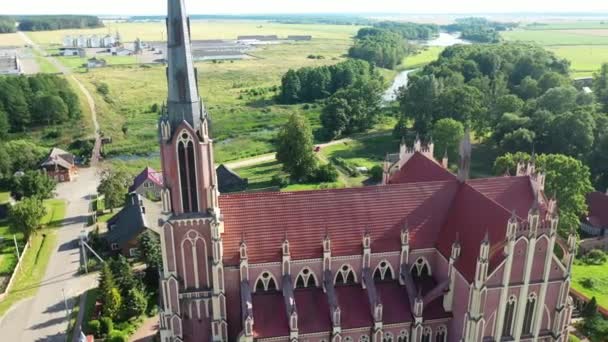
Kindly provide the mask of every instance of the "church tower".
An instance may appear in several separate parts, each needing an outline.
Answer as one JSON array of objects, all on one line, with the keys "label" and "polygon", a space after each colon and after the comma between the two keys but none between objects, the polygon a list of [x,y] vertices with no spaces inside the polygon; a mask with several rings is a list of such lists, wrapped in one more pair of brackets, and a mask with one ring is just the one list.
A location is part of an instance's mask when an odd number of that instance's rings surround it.
[{"label": "church tower", "polygon": [[194,66],[191,52],[190,23],[185,11],[184,0],[168,0],[167,33],[168,42],[167,49],[168,65],[167,69],[168,99],[159,122],[160,150],[164,181],[162,196],[163,211],[171,216],[161,229],[161,243],[163,258],[163,271],[161,277],[162,308],[161,317],[161,340],[166,341],[187,341],[200,340],[227,341],[227,332],[223,270],[223,250],[222,241],[223,225],[218,204],[218,192],[213,153],[213,142],[209,136],[209,118],[198,92],[197,71]]}]

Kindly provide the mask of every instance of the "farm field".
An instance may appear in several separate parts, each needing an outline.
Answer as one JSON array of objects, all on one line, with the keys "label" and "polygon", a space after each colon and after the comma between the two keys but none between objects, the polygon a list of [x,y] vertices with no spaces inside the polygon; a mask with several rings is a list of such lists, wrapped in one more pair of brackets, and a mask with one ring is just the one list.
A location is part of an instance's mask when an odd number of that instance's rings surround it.
[{"label": "farm field", "polygon": [[[243,20],[193,20],[190,25],[193,40],[212,39],[236,39],[238,35],[276,35],[283,37],[290,35],[312,35],[314,39],[347,39],[355,35],[359,27],[347,25],[299,24],[288,24],[272,23],[265,21]],[[96,34],[103,35],[110,33],[119,32],[123,41],[133,41],[137,38],[147,41],[164,41],[166,36],[166,30],[164,21],[145,23],[107,23],[106,27],[97,29],[44,31],[26,33],[34,42],[44,45],[56,45],[62,43],[62,37],[66,35],[83,34],[83,35]]]},{"label": "farm field", "polygon": [[507,41],[525,41],[534,42],[541,45],[550,50],[560,57],[567,59],[571,62],[571,76],[575,78],[591,76],[595,71],[599,70],[602,63],[608,62],[608,24],[604,22],[573,22],[569,23],[556,23],[525,26],[523,29],[519,29],[502,33],[502,37]]},{"label": "farm field", "polygon": [[[594,265],[577,264],[573,265],[572,274],[572,287],[583,294],[589,297],[596,297],[598,304],[608,309],[608,263],[603,264],[598,266]],[[593,279],[593,288],[586,288],[582,285],[584,279]]]},{"label": "farm field", "polygon": [[0,46],[8,47],[17,46],[23,46],[25,43],[17,33],[2,33],[4,34],[0,34]]},{"label": "farm field", "polygon": [[[336,40],[326,40],[321,39],[307,42],[262,47],[254,52],[256,59],[217,63],[197,63],[201,94],[213,120],[211,128],[213,136],[216,140],[216,159],[218,163],[266,153],[272,150],[271,141],[275,129],[292,113],[301,113],[309,118],[314,128],[319,126],[320,105],[277,105],[271,98],[276,95],[275,87],[280,85],[281,76],[289,69],[310,66],[330,65],[340,62],[351,43],[350,39]],[[75,74],[95,96],[102,133],[113,138],[113,143],[104,147],[107,155],[113,157],[127,154],[149,154],[157,151],[157,113],[152,113],[150,107],[155,103],[160,105],[166,97],[165,68],[159,65],[149,66],[129,65],[93,70],[87,73]],[[96,84],[107,83],[110,90],[107,102],[96,90]],[[325,59],[308,59],[309,54],[322,55]],[[395,72],[389,71],[387,78],[392,76]]]}]

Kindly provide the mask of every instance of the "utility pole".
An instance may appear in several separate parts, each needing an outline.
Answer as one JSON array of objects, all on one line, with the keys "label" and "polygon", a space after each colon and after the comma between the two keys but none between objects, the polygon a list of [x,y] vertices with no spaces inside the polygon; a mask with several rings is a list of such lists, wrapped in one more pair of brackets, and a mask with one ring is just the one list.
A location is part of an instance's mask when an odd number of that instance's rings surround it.
[{"label": "utility pole", "polygon": [[88,265],[86,252],[85,245],[85,241],[84,241],[86,234],[86,232],[82,231],[80,237],[80,242],[81,250],[85,272],[86,273],[88,274]]}]

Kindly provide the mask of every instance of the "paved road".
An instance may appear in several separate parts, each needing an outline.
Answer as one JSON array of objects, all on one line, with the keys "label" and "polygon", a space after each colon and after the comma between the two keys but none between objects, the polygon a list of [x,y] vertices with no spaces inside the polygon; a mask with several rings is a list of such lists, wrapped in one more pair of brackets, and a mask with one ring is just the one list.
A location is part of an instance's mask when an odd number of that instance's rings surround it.
[{"label": "paved road", "polygon": [[98,123],[95,103],[90,93],[78,79],[72,75],[72,70],[64,65],[56,58],[47,54],[47,53],[44,49],[29,38],[24,32],[18,31],[19,36],[24,40],[26,44],[30,46],[37,51],[52,64],[63,74],[70,78],[74,82],[76,83],[79,89],[84,95],[87,101],[91,114],[92,120],[94,127],[95,144],[93,150],[90,165],[96,167],[99,160],[101,144],[100,134],[100,127]]},{"label": "paved road", "polygon": [[75,182],[60,184],[57,189],[58,197],[67,201],[67,208],[66,217],[62,226],[58,230],[58,242],[36,296],[20,302],[13,307],[0,321],[0,340],[15,342],[51,341],[64,342],[67,325],[63,295],[64,291],[70,307],[74,305],[74,298],[97,284],[96,274],[80,277],[77,273],[79,266],[79,249],[77,241],[80,232],[87,223],[87,215],[89,211],[88,199],[91,194],[95,193],[98,175],[95,168],[80,169],[79,177]]},{"label": "paved road", "polygon": [[[226,166],[232,169],[236,169],[260,164],[268,162],[274,161],[276,154],[274,153],[269,153],[250,158],[227,163],[226,162]],[[352,138],[347,138],[331,141],[330,142],[316,145],[322,149],[327,147],[357,140],[357,136]],[[380,132],[362,136],[362,138],[370,138],[382,136],[386,136],[392,134],[389,132]]]}]

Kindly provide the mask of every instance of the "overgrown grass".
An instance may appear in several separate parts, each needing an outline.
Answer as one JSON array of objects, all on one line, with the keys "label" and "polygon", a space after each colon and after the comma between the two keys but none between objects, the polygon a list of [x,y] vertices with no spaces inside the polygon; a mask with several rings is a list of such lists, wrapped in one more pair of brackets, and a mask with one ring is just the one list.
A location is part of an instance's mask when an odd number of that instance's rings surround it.
[{"label": "overgrown grass", "polygon": [[502,37],[508,41],[528,41],[535,42],[541,45],[550,46],[581,45],[608,45],[608,34],[603,36],[593,33],[595,31],[582,29],[576,30],[527,30],[520,29],[516,30],[502,32]]},{"label": "overgrown grass", "polygon": [[[272,140],[278,127],[293,113],[299,113],[307,117],[314,128],[319,127],[320,104],[304,105],[279,105],[272,100],[276,93],[268,90],[279,85],[282,75],[291,68],[334,64],[340,62],[351,43],[350,39],[338,40],[318,40],[306,42],[262,47],[255,52],[257,59],[219,63],[197,63],[201,93],[212,119],[212,134],[216,143],[216,159],[218,163],[272,152]],[[160,104],[166,97],[166,86],[165,68],[161,66],[122,66],[94,70],[88,73],[76,75],[93,94],[97,105],[101,129],[104,134],[112,137],[113,143],[103,148],[108,156],[135,154],[143,155],[157,153],[157,129],[158,115],[149,109],[154,104]],[[110,104],[96,91],[96,85],[102,82],[108,84],[110,91]],[[265,94],[256,96],[245,94],[251,90],[263,90]],[[308,54],[323,55],[325,60],[307,59]]]},{"label": "overgrown grass", "polygon": [[601,68],[602,63],[608,62],[608,45],[604,46],[583,45],[581,46],[566,46],[550,47],[549,50],[553,51],[558,56],[571,61],[571,73],[573,77],[579,77],[590,76]]},{"label": "overgrown grass", "polygon": [[234,170],[243,178],[248,178],[248,190],[257,190],[271,188],[275,186],[272,182],[272,177],[276,175],[285,176],[284,172],[282,170],[282,165],[277,161],[273,161],[247,167],[241,168]]},{"label": "overgrown grass", "polygon": [[38,65],[39,69],[39,73],[58,73],[59,71],[48,59],[43,56],[36,50],[32,49],[32,52],[35,56],[36,62]]},{"label": "overgrown grass", "polygon": [[22,263],[17,275],[13,286],[5,298],[0,304],[0,317],[4,315],[9,308],[20,300],[33,296],[37,292],[41,282],[46,272],[46,268],[57,242],[56,232],[54,228],[58,227],[65,215],[66,205],[64,201],[58,200],[51,200],[44,202],[49,212],[40,222],[46,227],[39,231],[30,239],[30,246],[23,257]]},{"label": "overgrown grass", "polygon": [[371,137],[365,137],[323,148],[320,153],[328,159],[335,158],[341,158],[348,162],[350,165],[371,168],[376,165],[380,165],[387,153],[395,153],[399,151],[399,141],[395,139],[387,131],[387,134]]},{"label": "overgrown grass", "polygon": [[[603,265],[595,265],[577,264],[579,263],[573,265],[572,272],[572,287],[576,290],[590,298],[595,297],[599,305],[608,309],[608,263],[604,263]],[[591,279],[592,283],[592,287],[585,287],[582,283],[586,283],[585,279]]]},{"label": "overgrown grass", "polygon": [[439,55],[444,49],[444,47],[426,47],[419,51],[415,54],[405,57],[400,68],[404,70],[411,69],[416,69],[421,68],[430,63],[438,59]]}]

